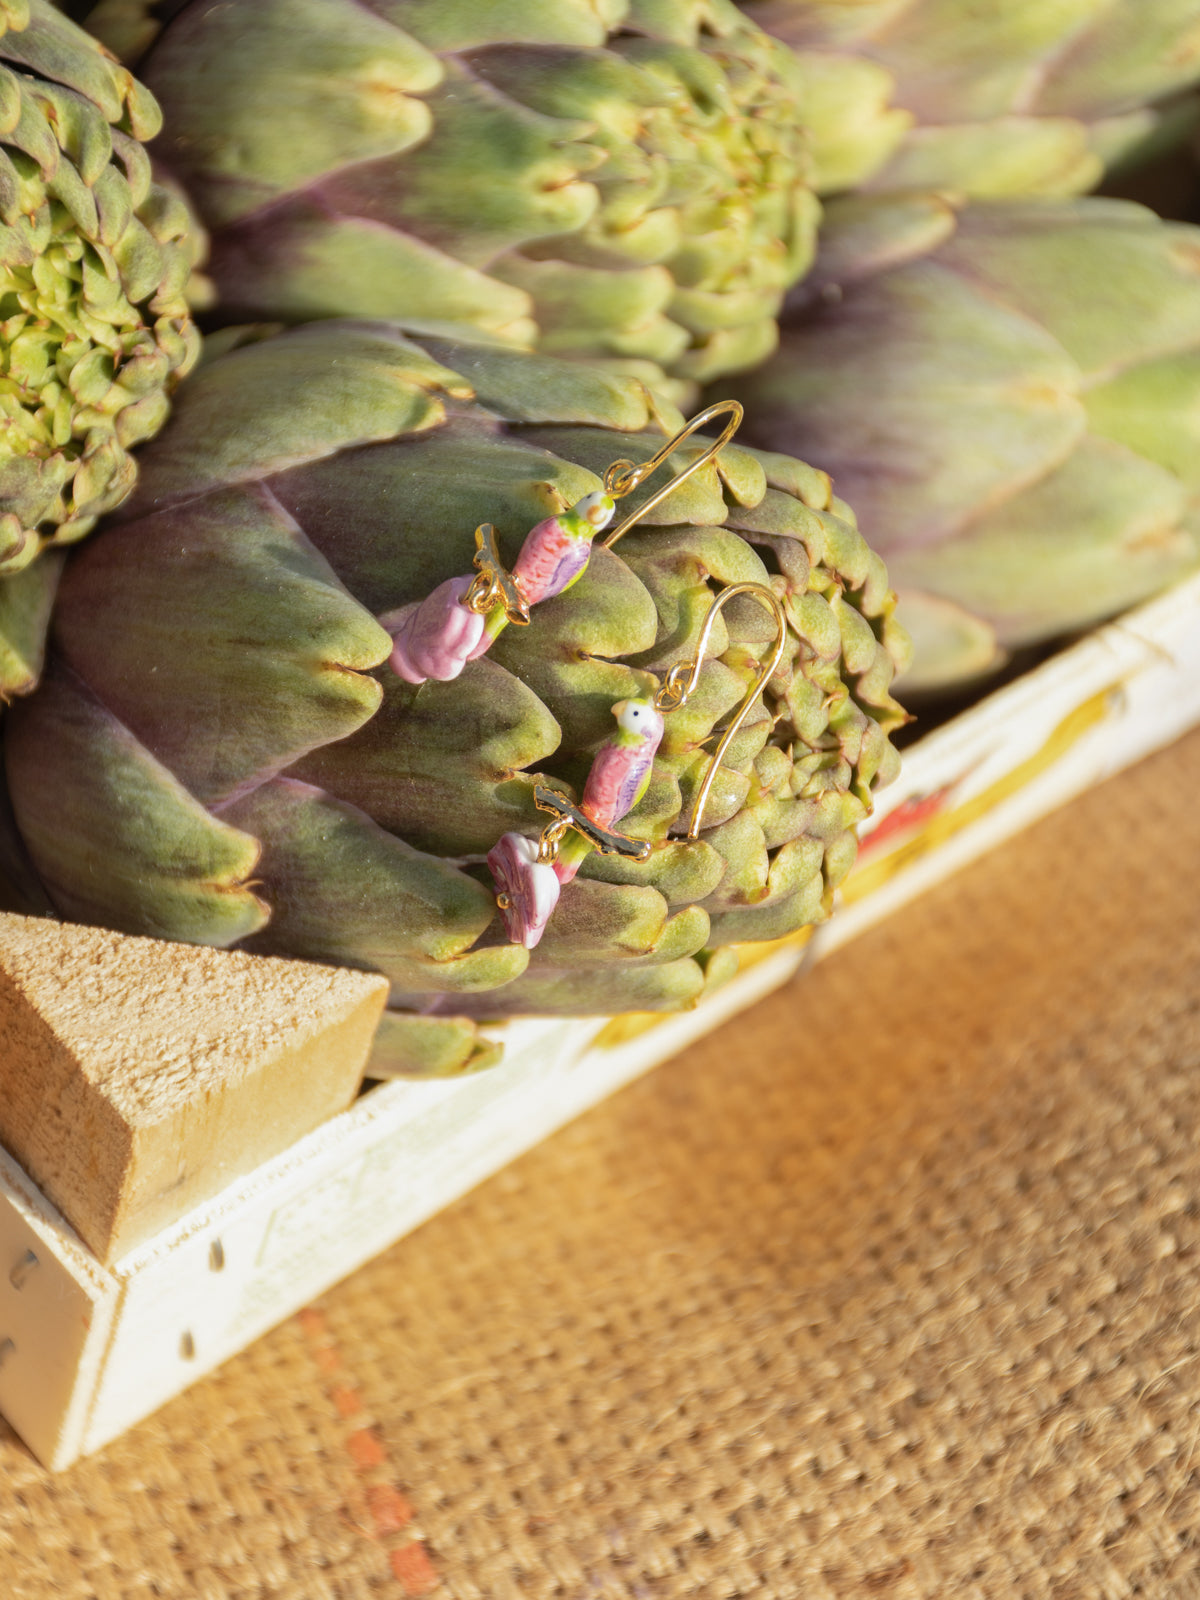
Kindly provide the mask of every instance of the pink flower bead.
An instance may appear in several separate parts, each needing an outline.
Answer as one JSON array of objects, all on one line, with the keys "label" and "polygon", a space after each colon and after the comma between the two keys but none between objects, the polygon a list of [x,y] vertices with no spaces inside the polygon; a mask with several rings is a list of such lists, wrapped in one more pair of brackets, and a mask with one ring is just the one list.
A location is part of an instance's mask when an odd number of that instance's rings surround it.
[{"label": "pink flower bead", "polygon": [[538,843],[516,833],[506,833],[488,854],[487,861],[496,885],[500,907],[510,942],[523,944],[527,949],[535,948],[558,901],[560,886],[553,866],[537,861]]},{"label": "pink flower bead", "polygon": [[483,654],[491,642],[485,633],[485,618],[467,608],[462,602],[473,581],[470,576],[446,580],[425,599],[406,607],[385,619],[385,624],[393,634],[394,646],[389,662],[393,670],[408,683],[421,684],[428,680],[449,681],[458,677],[467,662]]}]

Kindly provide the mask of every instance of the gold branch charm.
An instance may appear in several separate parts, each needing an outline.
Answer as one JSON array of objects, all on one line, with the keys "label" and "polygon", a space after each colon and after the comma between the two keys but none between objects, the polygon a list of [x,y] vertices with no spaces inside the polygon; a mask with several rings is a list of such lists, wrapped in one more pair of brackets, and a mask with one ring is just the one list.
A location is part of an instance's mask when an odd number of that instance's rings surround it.
[{"label": "gold branch charm", "polygon": [[502,564],[497,547],[494,525],[484,522],[475,531],[476,554],[473,563],[476,574],[463,602],[467,609],[478,615],[486,615],[498,605],[502,605],[508,622],[520,626],[527,626],[530,620],[528,604],[514,576]]},{"label": "gold branch charm", "polygon": [[538,860],[552,862],[557,858],[559,843],[569,830],[574,829],[599,853],[618,856],[640,862],[648,859],[652,848],[648,841],[634,839],[601,826],[558,792],[538,783],[533,791],[537,808],[555,816],[557,821],[548,825],[540,837]]}]

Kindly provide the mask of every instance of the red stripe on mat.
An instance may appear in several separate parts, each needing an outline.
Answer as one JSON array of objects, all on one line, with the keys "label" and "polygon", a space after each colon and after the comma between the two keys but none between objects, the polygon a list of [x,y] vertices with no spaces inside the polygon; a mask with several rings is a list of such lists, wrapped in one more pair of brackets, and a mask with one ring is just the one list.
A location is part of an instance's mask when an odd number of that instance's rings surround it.
[{"label": "red stripe on mat", "polygon": [[347,1432],[344,1443],[362,1490],[368,1525],[350,1508],[350,1521],[368,1537],[385,1547],[391,1572],[409,1600],[429,1595],[439,1584],[439,1576],[420,1534],[410,1527],[414,1513],[411,1503],[394,1481],[386,1451],[375,1427],[364,1421],[364,1404],[359,1390],[345,1372],[339,1346],[330,1333],[324,1313],[309,1306],[297,1315],[316,1368],[323,1374],[326,1395],[342,1420],[356,1424]]}]

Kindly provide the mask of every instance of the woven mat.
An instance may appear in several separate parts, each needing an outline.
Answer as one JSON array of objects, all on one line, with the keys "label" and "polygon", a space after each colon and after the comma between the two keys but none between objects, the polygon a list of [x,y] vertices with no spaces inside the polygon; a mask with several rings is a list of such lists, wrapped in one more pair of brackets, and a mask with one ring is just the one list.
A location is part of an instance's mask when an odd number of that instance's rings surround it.
[{"label": "woven mat", "polygon": [[0,1426],[0,1593],[15,1600],[266,1600],[550,1600],[769,1597],[773,1600],[1110,1600],[1200,1595],[1200,734],[1048,820],[540,1147],[94,1459],[54,1479]]}]

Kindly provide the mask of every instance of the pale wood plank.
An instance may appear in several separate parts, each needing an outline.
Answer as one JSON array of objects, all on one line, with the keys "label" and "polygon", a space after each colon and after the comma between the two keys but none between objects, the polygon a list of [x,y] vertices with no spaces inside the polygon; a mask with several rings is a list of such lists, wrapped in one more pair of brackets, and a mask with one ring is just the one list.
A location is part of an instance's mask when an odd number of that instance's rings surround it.
[{"label": "pale wood plank", "polygon": [[112,1261],[345,1107],[357,1090],[387,988],[378,975],[147,939],[7,914],[0,919],[0,1140],[103,1262]]}]

